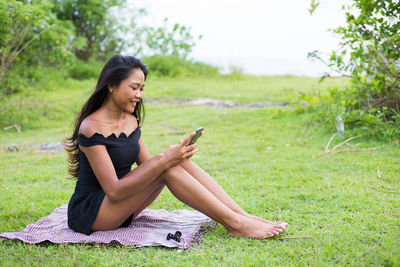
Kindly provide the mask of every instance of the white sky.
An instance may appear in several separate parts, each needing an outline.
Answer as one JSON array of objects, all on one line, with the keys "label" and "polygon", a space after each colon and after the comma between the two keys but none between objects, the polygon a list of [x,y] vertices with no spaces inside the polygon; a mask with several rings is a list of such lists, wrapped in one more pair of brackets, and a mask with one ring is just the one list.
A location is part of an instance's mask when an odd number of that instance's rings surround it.
[{"label": "white sky", "polygon": [[203,35],[203,37],[194,48],[191,58],[219,66],[225,69],[234,66],[241,68],[245,73],[261,75],[284,74],[318,76],[328,69],[321,62],[310,62],[307,58],[307,53],[317,49],[326,53],[338,47],[339,38],[326,30],[329,28],[333,28],[344,24],[345,20],[341,6],[350,2],[346,0],[322,0],[314,15],[309,15],[310,0],[240,0],[151,0],[133,1],[135,5],[145,8],[149,13],[148,17],[153,25],[161,24],[162,19],[168,17],[171,24],[176,23],[191,27],[193,36]]}]

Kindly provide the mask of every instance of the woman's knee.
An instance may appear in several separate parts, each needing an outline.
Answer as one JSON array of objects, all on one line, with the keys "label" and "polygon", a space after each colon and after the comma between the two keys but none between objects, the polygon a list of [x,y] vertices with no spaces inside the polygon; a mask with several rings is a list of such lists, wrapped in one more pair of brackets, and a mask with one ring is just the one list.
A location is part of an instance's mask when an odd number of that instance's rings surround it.
[{"label": "woman's knee", "polygon": [[173,167],[172,167],[166,170],[161,177],[163,181],[176,178],[178,175],[182,173],[183,169],[178,165]]}]

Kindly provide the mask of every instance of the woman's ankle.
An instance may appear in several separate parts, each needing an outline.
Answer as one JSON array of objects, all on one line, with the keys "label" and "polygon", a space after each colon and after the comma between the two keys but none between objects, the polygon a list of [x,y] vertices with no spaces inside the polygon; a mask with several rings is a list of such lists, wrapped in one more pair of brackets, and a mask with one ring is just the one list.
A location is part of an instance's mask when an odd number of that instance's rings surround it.
[{"label": "woman's ankle", "polygon": [[231,231],[235,231],[242,228],[240,227],[242,227],[245,220],[245,218],[243,215],[236,213],[233,214],[233,215],[228,218],[224,219],[223,220],[222,225],[223,223],[224,227]]}]

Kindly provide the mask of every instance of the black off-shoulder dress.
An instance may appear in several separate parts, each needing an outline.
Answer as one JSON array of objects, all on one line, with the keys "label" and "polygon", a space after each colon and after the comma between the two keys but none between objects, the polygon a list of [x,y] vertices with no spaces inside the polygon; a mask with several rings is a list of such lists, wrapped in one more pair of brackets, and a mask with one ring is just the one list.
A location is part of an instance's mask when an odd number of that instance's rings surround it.
[{"label": "black off-shoulder dress", "polygon": [[[92,169],[87,158],[83,152],[79,149],[80,167],[78,177],[74,192],[69,202],[68,209],[68,226],[75,231],[88,235],[92,233],[91,228],[95,220],[102,202],[105,196],[105,194]],[[105,146],[114,166],[118,179],[120,179],[130,171],[133,163],[137,160],[140,150],[139,140],[141,133],[139,125],[129,136],[122,132],[118,138],[114,133],[107,137],[97,133],[88,138],[82,134],[78,134],[78,144],[86,147],[98,145],[103,145]],[[132,221],[133,216],[130,216],[120,227],[127,227]]]}]

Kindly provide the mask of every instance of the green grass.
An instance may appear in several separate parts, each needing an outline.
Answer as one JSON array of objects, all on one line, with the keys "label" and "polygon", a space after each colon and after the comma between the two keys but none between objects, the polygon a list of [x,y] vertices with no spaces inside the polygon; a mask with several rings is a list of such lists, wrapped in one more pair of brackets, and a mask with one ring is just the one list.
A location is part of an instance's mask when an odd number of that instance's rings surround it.
[{"label": "green grass", "polygon": [[[222,265],[243,266],[264,265],[375,265],[400,266],[400,207],[399,146],[393,143],[385,143],[366,137],[354,140],[345,148],[383,146],[375,151],[354,152],[320,155],[331,135],[332,129],[315,121],[310,113],[299,114],[290,108],[236,109],[216,109],[194,106],[176,106],[148,104],[146,108],[146,119],[141,131],[151,154],[161,153],[168,145],[176,143],[200,125],[205,127],[205,134],[198,142],[199,151],[193,160],[211,174],[240,205],[250,213],[270,219],[286,221],[291,225],[281,236],[310,236],[314,238],[280,241],[271,239],[253,240],[230,237],[220,225],[205,236],[200,249],[183,251],[163,248],[141,248],[113,245],[95,248],[88,244],[70,244],[56,245],[49,243],[33,245],[8,240],[0,241],[0,263],[5,266],[22,265],[86,265],[115,266],[140,265],[205,265],[209,266]],[[17,120],[22,129],[21,134],[12,129],[0,133],[0,232],[17,231],[47,215],[55,208],[68,202],[74,188],[74,181],[67,179],[65,153],[41,153],[34,147],[41,143],[60,141],[70,133],[71,123],[95,81],[66,82],[67,86],[49,92],[33,91],[28,97],[16,96],[8,100],[7,104],[18,105],[19,101],[25,101],[18,111],[28,120]],[[145,96],[150,99],[161,98],[168,99],[206,97],[248,103],[265,101],[282,102],[299,92],[323,91],[329,86],[344,86],[344,81],[330,80],[328,84],[318,84],[317,79],[294,77],[245,77],[239,80],[220,79],[156,79],[147,81]],[[165,190],[151,207],[169,210],[187,208]],[[6,152],[7,148],[12,142],[21,146],[20,152]],[[379,165],[381,177],[376,174]],[[334,140],[332,146],[341,140]]]},{"label": "green grass", "polygon": [[161,98],[167,99],[182,98],[213,98],[223,100],[229,100],[245,104],[249,103],[269,101],[275,103],[288,101],[291,97],[296,96],[301,92],[306,94],[313,93],[318,93],[325,90],[330,87],[345,86],[345,79],[327,79],[324,83],[319,83],[318,79],[312,78],[292,76],[244,76],[243,78],[233,79],[229,76],[222,78],[206,78],[202,77],[196,78],[182,78],[178,79],[170,78],[150,78],[147,82],[145,90],[146,97],[154,99]]}]

